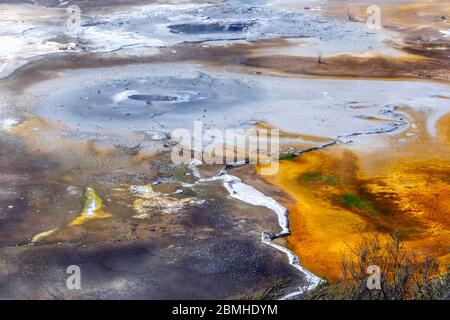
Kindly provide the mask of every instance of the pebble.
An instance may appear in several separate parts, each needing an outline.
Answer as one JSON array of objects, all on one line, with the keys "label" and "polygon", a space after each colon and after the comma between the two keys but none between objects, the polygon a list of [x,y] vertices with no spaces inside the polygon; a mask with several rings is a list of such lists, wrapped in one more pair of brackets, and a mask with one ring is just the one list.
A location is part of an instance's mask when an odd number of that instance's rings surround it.
[{"label": "pebble", "polygon": [[147,130],[148,131],[144,131],[144,137],[147,139],[155,141],[160,141],[168,139],[169,137],[167,133],[157,131]]}]

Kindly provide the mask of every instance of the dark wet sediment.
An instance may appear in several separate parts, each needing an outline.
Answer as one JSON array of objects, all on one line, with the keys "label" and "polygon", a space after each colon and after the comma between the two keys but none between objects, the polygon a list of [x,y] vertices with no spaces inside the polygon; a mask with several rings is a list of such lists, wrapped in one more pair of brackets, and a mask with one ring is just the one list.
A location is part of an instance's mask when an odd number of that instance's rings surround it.
[{"label": "dark wet sediment", "polygon": [[[92,182],[103,200],[110,198],[112,202],[105,201],[103,209],[111,214],[111,218],[91,221],[79,226],[68,226],[69,222],[77,216],[81,208],[81,194],[71,196],[66,187],[76,185],[80,190],[87,180],[68,177],[77,174],[77,167],[69,168],[67,161],[62,165],[57,160],[49,161],[44,157],[31,156],[23,149],[17,147],[22,144],[16,139],[1,142],[6,146],[10,144],[6,158],[3,152],[2,162],[10,177],[3,185],[10,190],[10,197],[3,191],[1,228],[3,236],[0,247],[1,264],[0,281],[0,297],[4,299],[98,299],[222,299],[245,296],[254,297],[274,284],[282,284],[280,290],[271,293],[270,297],[280,297],[303,280],[286,262],[285,257],[259,242],[259,230],[277,228],[276,220],[268,210],[250,207],[235,201],[230,202],[222,200],[220,187],[215,189],[184,191],[208,199],[201,207],[190,207],[177,214],[162,215],[155,212],[147,219],[132,218],[133,210],[127,207],[130,200],[129,196],[114,195],[114,184],[122,182],[144,184],[172,174],[167,172],[167,160],[160,162],[152,160],[146,166],[162,169],[152,176],[143,166],[144,173],[133,172],[136,168],[128,168],[126,174],[110,176],[101,174]],[[68,265],[79,265],[82,271],[82,290],[67,290],[65,282],[68,276],[65,272]],[[31,236],[57,226],[58,231],[34,244],[29,244]],[[65,173],[66,179],[55,180],[55,169]],[[115,183],[111,184],[108,179],[113,178]]]}]

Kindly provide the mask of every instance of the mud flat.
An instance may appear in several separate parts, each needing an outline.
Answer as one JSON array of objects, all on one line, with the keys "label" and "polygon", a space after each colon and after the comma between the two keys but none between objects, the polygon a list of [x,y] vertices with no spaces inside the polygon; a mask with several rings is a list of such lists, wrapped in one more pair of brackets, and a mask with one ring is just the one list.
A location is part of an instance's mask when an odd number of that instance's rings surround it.
[{"label": "mud flat", "polygon": [[[277,228],[277,220],[269,210],[256,209],[243,203],[226,200],[221,187],[195,188],[183,187],[181,181],[188,178],[189,170],[171,169],[169,159],[153,158],[142,161],[117,151],[106,155],[93,150],[81,153],[85,161],[81,162],[71,153],[72,160],[56,157],[57,153],[46,156],[27,152],[16,139],[2,142],[9,155],[2,154],[2,168],[1,229],[3,235],[0,246],[1,264],[0,297],[5,298],[69,299],[74,298],[139,298],[164,299],[255,297],[259,295],[275,298],[290,292],[303,281],[300,275],[286,263],[285,256],[260,243],[260,232]],[[66,267],[73,264],[79,265],[83,273],[82,289],[74,291],[65,288]],[[152,185],[156,195],[149,197],[129,191],[129,185],[141,186]],[[161,203],[172,206],[173,211],[167,212],[158,207]],[[88,214],[99,209],[108,215]],[[87,185],[92,189],[82,198]],[[119,169],[122,164],[128,164],[125,170]]]},{"label": "mud flat", "polygon": [[[70,12],[63,6],[42,2],[33,5],[27,4],[1,4],[0,22],[3,28],[0,34],[1,41],[9,45],[0,54],[1,67],[0,76],[8,76],[17,68],[37,59],[57,54],[84,53],[100,53],[117,52],[134,55],[146,55],[150,51],[179,44],[200,43],[202,47],[228,45],[237,41],[248,42],[276,38],[301,38],[313,40],[314,45],[304,51],[305,55],[314,56],[332,54],[342,52],[364,52],[370,48],[377,52],[391,54],[395,52],[381,40],[391,36],[375,32],[368,32],[364,25],[332,18],[324,19],[316,12],[308,10],[298,11],[287,11],[272,7],[270,3],[248,4],[233,1],[215,2],[178,2],[159,3],[143,2],[137,7],[124,2],[117,6],[113,3],[100,10],[95,10],[100,6],[99,1],[74,1],[65,5],[79,5],[81,11],[71,17],[76,19],[69,23]],[[356,37],[359,41],[352,41]]]},{"label": "mud flat", "polygon": [[[388,206],[377,209],[359,185],[356,157],[347,156],[345,151],[364,154],[369,160],[376,149],[382,155],[386,147],[399,149],[402,144],[419,145],[416,139],[422,131],[431,142],[440,137],[442,130],[436,127],[436,122],[450,111],[450,105],[443,96],[447,88],[444,84],[413,81],[397,81],[310,79],[262,76],[220,71],[215,68],[189,64],[146,65],[88,70],[92,88],[84,70],[63,72],[65,87],[60,87],[60,78],[50,79],[28,87],[19,97],[25,101],[34,101],[35,108],[28,106],[27,113],[47,121],[25,121],[10,130],[31,142],[30,134],[45,137],[46,143],[61,139],[83,144],[86,138],[98,145],[97,161],[105,148],[122,148],[137,163],[144,153],[165,150],[164,142],[143,140],[143,133],[149,130],[168,134],[178,127],[193,128],[188,125],[197,120],[203,120],[208,128],[248,127],[249,123],[263,122],[298,137],[295,147],[300,151],[307,146],[328,144],[320,139],[338,139],[338,146],[332,147],[344,152],[344,166],[349,166],[348,177],[325,173],[322,167],[306,169],[296,164],[322,156],[322,151],[301,156],[298,161],[293,160],[281,161],[280,174],[267,180],[302,203],[299,207],[280,197],[279,201],[289,208],[292,227],[292,234],[285,244],[299,255],[301,265],[318,275],[330,279],[338,278],[338,260],[347,243],[358,237],[361,232],[376,232],[385,233],[396,230],[387,226],[398,226],[400,231],[420,229],[416,235],[415,248],[423,248],[420,243],[441,241],[444,245],[436,247],[428,246],[431,251],[434,247],[445,262],[446,223],[440,227],[439,236],[429,234],[431,226],[416,218],[411,222],[402,213],[389,213],[392,208]],[[303,206],[311,201],[319,203],[324,200],[310,200],[310,191],[316,184],[325,186],[332,212],[322,207],[315,208],[310,212],[328,212],[323,219],[328,216],[330,228],[324,235],[335,234],[329,230],[341,230],[334,236],[335,244],[327,238],[317,238],[319,233],[309,225],[307,212]],[[42,151],[48,149],[36,137],[32,144]],[[328,251],[329,260],[324,261],[317,257],[320,250]],[[389,218],[372,217],[371,210],[378,210]],[[299,126],[292,113],[305,120],[305,126]],[[346,202],[349,197],[362,205],[354,207]],[[84,88],[69,85],[71,81],[85,84]],[[296,195],[304,186],[307,193],[301,197]],[[109,167],[108,175],[117,176],[118,172]],[[225,98],[220,92],[228,91],[234,95]],[[253,208],[257,212],[265,211],[260,206]],[[319,219],[317,231],[325,222]],[[374,197],[380,197],[380,191],[374,191]],[[342,213],[333,206],[343,206]],[[327,244],[333,247],[325,248],[317,244]],[[139,148],[133,153],[132,147],[138,144]],[[417,113],[426,115],[418,120]],[[142,164],[141,174],[147,174]],[[253,232],[254,241],[260,237]],[[103,220],[101,225],[108,225],[107,220]],[[301,92],[292,88],[305,88]],[[128,178],[126,183],[130,184],[134,181]],[[267,195],[272,195],[273,190],[269,189]],[[108,79],[103,85],[102,79]],[[389,158],[382,161],[393,161]]]},{"label": "mud flat", "polygon": [[[279,298],[309,286],[312,278],[339,279],[339,254],[362,233],[385,234],[399,230],[411,249],[432,254],[445,266],[449,261],[448,180],[449,172],[449,124],[448,63],[446,37],[437,38],[443,21],[415,34],[406,18],[380,31],[368,31],[361,18],[343,19],[330,8],[312,1],[309,8],[268,2],[247,5],[233,0],[223,3],[125,3],[119,0],[104,8],[105,1],[78,2],[85,15],[78,31],[63,29],[65,7],[51,1],[37,4],[7,4],[0,6],[1,38],[11,44],[1,55],[0,212],[0,298],[145,298],[158,299],[215,298]],[[179,128],[193,130],[194,121],[202,121],[205,129],[249,128],[253,126],[281,129],[283,155],[278,174],[264,179],[256,175],[260,167],[245,166],[229,171],[224,184],[200,183],[192,167],[174,165],[170,160],[170,132]],[[66,268],[73,263],[82,268],[82,290],[75,292],[65,288]],[[202,176],[214,177],[221,168],[201,166]],[[278,234],[280,229],[287,237],[261,241],[261,233]],[[409,10],[401,5],[390,10]],[[413,35],[428,36],[424,42]],[[428,16],[440,11],[426,10]]]},{"label": "mud flat", "polygon": [[[194,121],[202,121],[205,129],[223,129],[229,127],[243,128],[254,122],[264,122],[283,131],[332,139],[342,135],[394,129],[403,123],[403,129],[407,128],[408,119],[394,108],[405,106],[429,113],[427,119],[431,133],[435,121],[450,110],[450,101],[440,98],[446,94],[447,85],[443,84],[412,81],[378,81],[288,78],[228,72],[215,68],[185,63],[181,64],[149,64],[136,66],[68,71],[53,79],[39,82],[16,96],[18,107],[31,116],[46,119],[47,127],[41,132],[50,131],[52,125],[65,136],[82,139],[90,138],[104,142],[118,143],[122,140],[128,143],[155,144],[144,140],[144,133],[149,130],[169,134],[178,127],[193,131]],[[22,125],[17,126],[17,134],[28,127],[26,120]],[[302,119],[302,124],[298,126],[298,119]]]}]

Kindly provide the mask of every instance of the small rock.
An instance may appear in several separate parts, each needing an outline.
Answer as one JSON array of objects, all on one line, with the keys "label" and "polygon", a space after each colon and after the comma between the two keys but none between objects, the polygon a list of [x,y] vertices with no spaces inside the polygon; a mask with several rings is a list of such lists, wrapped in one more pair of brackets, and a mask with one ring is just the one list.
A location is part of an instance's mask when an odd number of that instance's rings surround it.
[{"label": "small rock", "polygon": [[146,130],[145,132],[144,130],[144,137],[147,139],[154,141],[160,141],[168,139],[170,137],[164,132],[154,131],[150,130]]}]

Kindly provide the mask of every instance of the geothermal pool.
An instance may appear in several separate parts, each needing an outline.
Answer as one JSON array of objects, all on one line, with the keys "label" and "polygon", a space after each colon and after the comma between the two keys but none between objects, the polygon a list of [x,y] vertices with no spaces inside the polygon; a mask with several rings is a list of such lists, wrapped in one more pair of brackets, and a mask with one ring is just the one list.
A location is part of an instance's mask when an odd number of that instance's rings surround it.
[{"label": "geothermal pool", "polygon": [[[368,27],[365,2],[317,1],[116,1],[109,3],[102,1],[37,1],[33,4],[18,1],[0,4],[0,78],[0,298],[71,299],[77,298],[160,299],[295,298],[323,280],[340,280],[340,257],[364,235],[386,236],[399,231],[408,249],[437,258],[443,270],[449,262],[450,233],[449,70],[448,6],[444,2],[400,1],[379,4],[385,17],[380,28]],[[201,163],[180,164],[172,163],[173,132],[179,128],[193,132],[195,121],[201,121],[203,130],[252,129],[278,129],[280,133],[280,159],[277,173],[267,176],[262,173],[264,165],[241,162],[226,166]],[[81,291],[66,288],[67,266],[79,265],[83,276]]]}]

